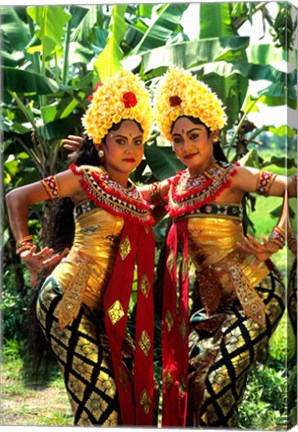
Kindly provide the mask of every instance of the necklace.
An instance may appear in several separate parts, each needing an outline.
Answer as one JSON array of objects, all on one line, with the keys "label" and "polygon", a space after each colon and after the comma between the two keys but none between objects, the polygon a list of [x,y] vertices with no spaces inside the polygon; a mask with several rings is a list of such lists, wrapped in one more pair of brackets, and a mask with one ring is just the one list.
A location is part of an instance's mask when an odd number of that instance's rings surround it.
[{"label": "necklace", "polygon": [[90,166],[83,166],[77,167],[71,164],[71,168],[75,174],[81,175],[81,184],[89,199],[93,201],[96,205],[105,209],[115,215],[135,221],[137,223],[147,225],[152,225],[154,221],[150,211],[150,204],[144,200],[140,192],[133,183],[128,189],[124,187],[111,178],[107,172],[103,169]]},{"label": "necklace", "polygon": [[213,201],[223,190],[229,186],[231,181],[230,178],[237,172],[237,168],[232,164],[220,161],[212,164],[206,171],[199,173],[195,176],[190,176],[188,170],[185,170],[177,173],[177,174],[171,182],[169,194],[169,201],[167,209],[171,217],[176,217],[191,213],[203,205]]}]

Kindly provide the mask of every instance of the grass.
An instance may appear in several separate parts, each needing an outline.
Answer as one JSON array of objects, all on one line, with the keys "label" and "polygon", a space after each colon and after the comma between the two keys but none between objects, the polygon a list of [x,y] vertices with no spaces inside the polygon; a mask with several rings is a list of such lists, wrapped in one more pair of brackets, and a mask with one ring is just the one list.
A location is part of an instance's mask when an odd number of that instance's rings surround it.
[{"label": "grass", "polygon": [[1,377],[1,389],[2,396],[1,401],[2,407],[0,421],[1,425],[5,425],[60,426],[67,426],[72,425],[72,416],[68,399],[65,389],[63,379],[60,372],[53,370],[52,376],[48,385],[33,385],[29,383],[24,379],[22,358],[19,352],[15,350],[16,346],[15,341],[7,341],[3,347],[2,352]]},{"label": "grass", "polygon": [[286,430],[297,424],[297,373],[295,336],[288,320],[287,313],[285,313],[282,318],[276,331],[271,338],[269,343],[268,358],[264,364],[258,363],[249,376],[246,389],[242,403],[239,410],[239,427],[243,429],[262,430]]}]

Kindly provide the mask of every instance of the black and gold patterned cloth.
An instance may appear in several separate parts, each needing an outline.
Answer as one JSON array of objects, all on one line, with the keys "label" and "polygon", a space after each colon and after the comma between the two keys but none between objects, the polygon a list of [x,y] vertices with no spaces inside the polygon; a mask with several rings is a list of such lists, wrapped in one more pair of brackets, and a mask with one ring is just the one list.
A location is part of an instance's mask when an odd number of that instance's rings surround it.
[{"label": "black and gold patterned cloth", "polygon": [[[270,337],[279,323],[285,308],[285,293],[284,286],[276,272],[272,271],[255,289],[265,304],[266,325],[262,326],[246,316],[238,300],[222,305],[209,319],[202,309],[193,313],[191,320],[192,329],[189,340],[189,354],[190,358],[188,375],[189,381],[189,400],[187,426],[230,427],[237,427],[238,409],[242,399],[246,385],[248,373],[259,357],[266,349]],[[194,310],[196,307],[197,298],[194,298]]]}]

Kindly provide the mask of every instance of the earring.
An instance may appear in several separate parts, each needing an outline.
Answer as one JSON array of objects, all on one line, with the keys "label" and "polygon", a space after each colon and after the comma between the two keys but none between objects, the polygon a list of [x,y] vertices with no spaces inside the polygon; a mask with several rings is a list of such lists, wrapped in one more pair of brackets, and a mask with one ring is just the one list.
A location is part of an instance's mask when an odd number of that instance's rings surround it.
[{"label": "earring", "polygon": [[103,149],[99,149],[98,152],[99,159],[100,157],[101,159],[104,155],[104,150]]},{"label": "earring", "polygon": [[212,142],[214,143],[218,143],[219,142],[219,138],[217,137],[213,137]]}]

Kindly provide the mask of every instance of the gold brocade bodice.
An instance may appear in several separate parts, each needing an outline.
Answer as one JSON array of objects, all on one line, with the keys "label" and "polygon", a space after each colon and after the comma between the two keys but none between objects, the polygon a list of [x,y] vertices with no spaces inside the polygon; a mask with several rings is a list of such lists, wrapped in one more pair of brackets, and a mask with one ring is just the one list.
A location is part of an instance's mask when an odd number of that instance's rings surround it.
[{"label": "gold brocade bodice", "polygon": [[251,287],[255,287],[259,283],[268,275],[269,270],[265,263],[261,263],[255,268],[255,256],[242,250],[237,244],[237,242],[243,242],[244,237],[241,218],[221,215],[196,214],[198,215],[188,217],[189,252],[196,269],[199,281],[200,281],[200,274],[203,274],[206,269],[211,269],[216,278],[220,283],[221,297],[221,302],[230,301],[237,298],[237,296],[232,278],[230,269],[234,266],[240,271],[242,276]]},{"label": "gold brocade bodice", "polygon": [[103,294],[108,280],[113,270],[114,263],[119,246],[120,235],[124,224],[124,219],[109,212],[99,207],[94,207],[90,201],[86,201],[75,208],[75,234],[73,244],[69,253],[57,266],[53,271],[53,275],[57,280],[62,289],[71,292],[74,285],[82,294],[82,301],[90,307],[98,309],[102,309]]}]

